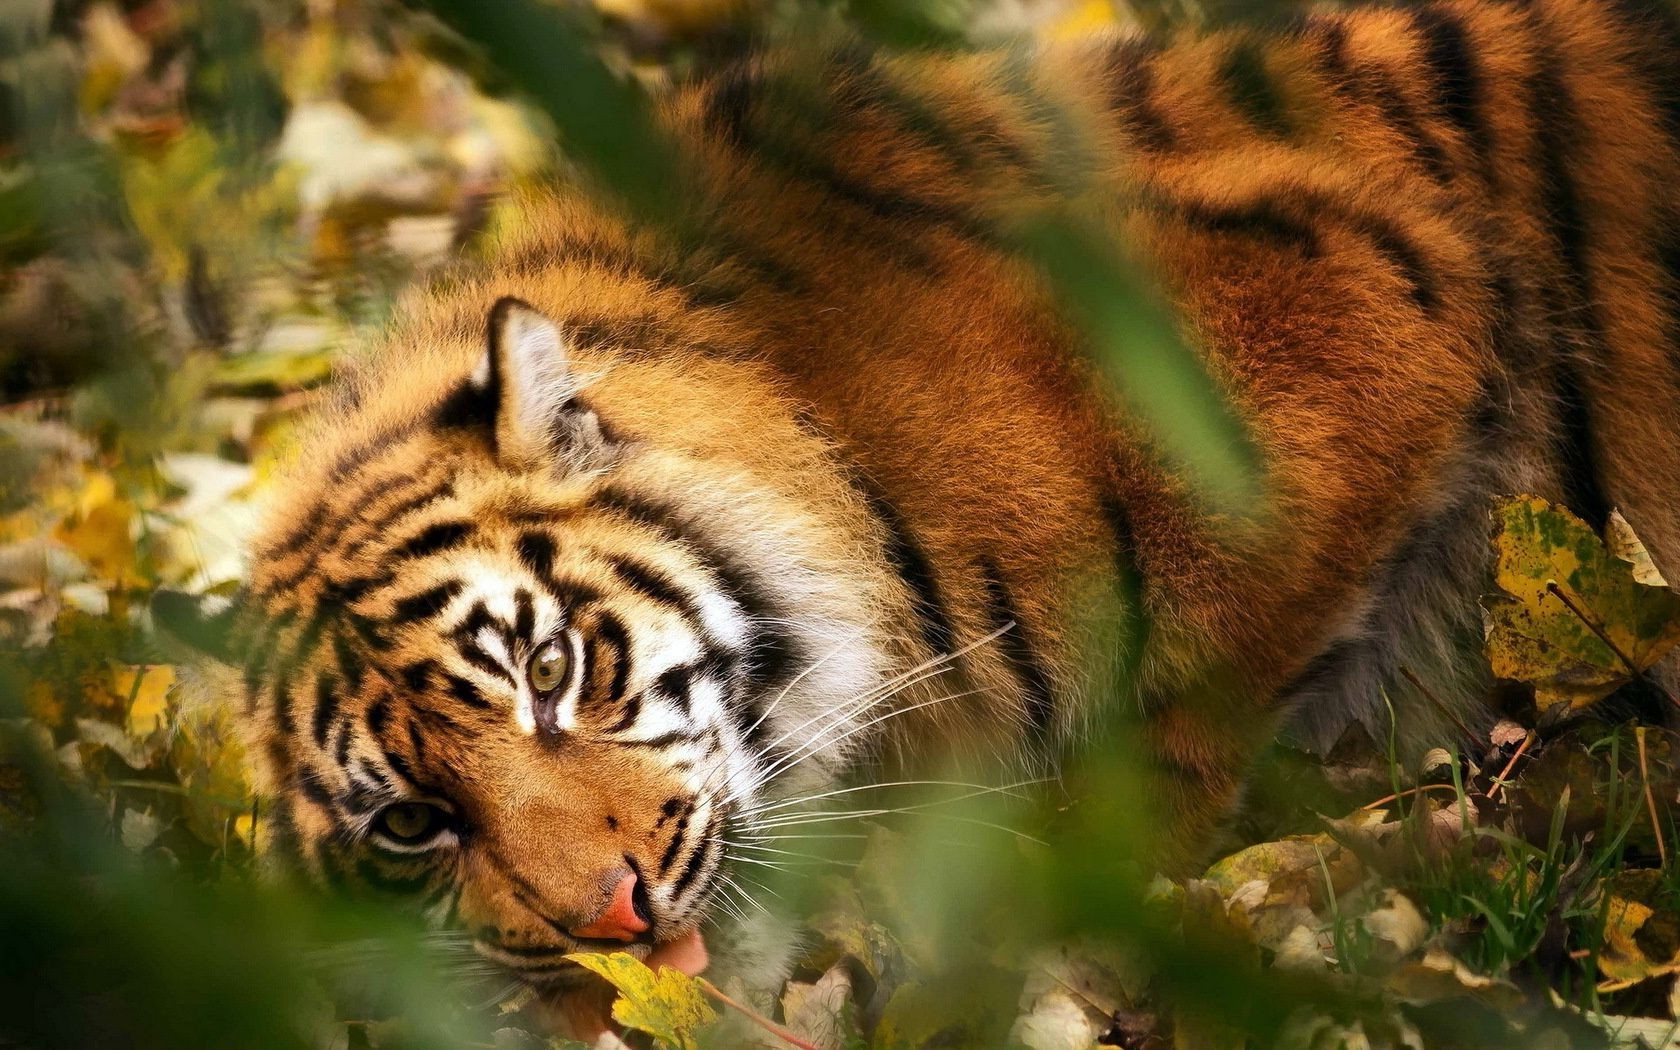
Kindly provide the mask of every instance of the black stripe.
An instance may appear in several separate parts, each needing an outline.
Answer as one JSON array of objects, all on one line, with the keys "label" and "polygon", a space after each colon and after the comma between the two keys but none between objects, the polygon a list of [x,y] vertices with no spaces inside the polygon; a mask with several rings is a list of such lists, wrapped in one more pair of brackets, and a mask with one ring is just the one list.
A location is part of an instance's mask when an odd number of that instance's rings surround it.
[{"label": "black stripe", "polygon": [[457,651],[466,662],[487,675],[505,682],[511,687],[517,688],[517,683],[510,671],[482,648],[477,642],[457,638],[456,643]]},{"label": "black stripe", "polygon": [[366,723],[372,736],[377,739],[389,722],[390,716],[390,704],[391,698],[389,693],[381,696],[369,705],[366,715]]},{"label": "black stripe", "polygon": [[1445,150],[1422,127],[1407,100],[1389,75],[1380,69],[1351,65],[1346,54],[1346,27],[1338,21],[1323,20],[1322,25],[1322,48],[1319,53],[1321,66],[1334,91],[1349,101],[1374,107],[1383,120],[1405,139],[1413,154],[1433,180],[1446,184],[1453,174]]},{"label": "black stripe", "polygon": [[453,599],[464,589],[464,582],[458,579],[452,579],[411,596],[396,601],[392,619],[398,626],[431,619],[442,613]]},{"label": "black stripe", "polygon": [[684,816],[678,820],[674,828],[671,839],[667,847],[663,852],[657,868],[657,877],[662,878],[666,876],[675,860],[683,843],[689,820]]},{"label": "black stripe", "polygon": [[317,806],[330,811],[335,807],[335,801],[333,796],[313,775],[306,775],[304,771],[299,770],[294,777],[294,782],[302,796]]},{"label": "black stripe", "polygon": [[[606,686],[603,697],[606,705],[614,705],[623,700],[627,706],[625,712],[613,730],[621,730],[634,722],[639,714],[640,696],[627,696],[632,660],[628,633],[622,621],[610,612],[602,611],[597,616],[592,638],[598,645],[610,648],[613,655],[613,665],[610,679]],[[599,670],[598,655],[595,665],[587,669],[593,674]]]},{"label": "black stripe", "polygon": [[492,709],[492,703],[484,697],[473,683],[452,673],[445,673],[443,678],[451,696],[466,706],[482,710]]},{"label": "black stripe", "polygon": [[998,640],[999,649],[1011,666],[1020,684],[1023,704],[1030,732],[1039,741],[1046,741],[1057,716],[1052,682],[1034,647],[1031,628],[1023,620],[998,565],[988,557],[982,561],[986,583],[988,612],[993,628],[1004,632]]},{"label": "black stripe", "polygon": [[335,659],[346,694],[353,695],[359,693],[362,685],[364,668],[360,659],[351,649],[347,640],[342,632],[334,630],[332,643]]},{"label": "black stripe", "polygon": [[398,674],[406,688],[412,692],[419,693],[424,692],[429,689],[431,672],[436,668],[435,662],[429,659],[425,659],[399,668]]},{"label": "black stripe", "polygon": [[337,726],[333,748],[333,755],[335,762],[340,769],[347,768],[351,738],[351,721],[347,719],[340,721]]},{"label": "black stripe", "polygon": [[1209,233],[1248,236],[1300,251],[1310,258],[1320,254],[1319,234],[1312,226],[1286,211],[1278,202],[1263,199],[1239,205],[1222,206],[1199,202],[1164,202],[1161,206],[1195,227]]},{"label": "black stripe", "polygon": [[422,786],[420,780],[416,777],[412,768],[399,754],[389,751],[381,751],[382,757],[394,773],[409,784],[418,788]]},{"label": "black stripe", "polygon": [[[406,722],[406,729],[410,745],[416,763],[425,763],[427,759],[427,750],[423,734],[415,721]],[[422,710],[415,713],[422,714],[428,713]]]},{"label": "black stripe", "polygon": [[659,736],[642,740],[633,739],[616,741],[618,746],[651,749],[662,749],[681,743],[698,741],[704,738],[704,734],[696,734],[679,731],[672,731]]},{"label": "black stripe", "polygon": [[325,748],[332,722],[338,713],[338,706],[334,691],[335,681],[329,676],[323,673],[317,675],[314,693],[315,701],[312,719],[312,734],[317,747]]},{"label": "black stripe", "polygon": [[1564,503],[1598,531],[1607,523],[1611,504],[1599,473],[1596,437],[1581,364],[1574,359],[1577,340],[1592,361],[1601,361],[1606,351],[1602,323],[1598,314],[1587,247],[1588,227],[1567,158],[1577,151],[1573,133],[1579,115],[1557,72],[1555,53],[1542,43],[1529,87],[1529,105],[1536,130],[1534,162],[1542,196],[1541,215],[1548,219],[1549,231],[1562,266],[1561,282],[1546,296],[1548,309],[1560,320],[1553,327],[1553,364],[1560,431],[1557,453],[1564,473]]},{"label": "black stripe", "polygon": [[356,603],[370,591],[390,584],[395,577],[393,572],[388,571],[378,574],[342,580],[328,581],[324,584],[318,604],[322,606],[342,609]]},{"label": "black stripe", "polygon": [[273,680],[274,709],[277,727],[282,735],[289,735],[295,728],[293,713],[293,699],[291,695],[291,684],[289,672],[281,670]]},{"label": "black stripe", "polygon": [[390,552],[390,557],[395,560],[416,559],[436,554],[455,547],[472,534],[474,526],[469,522],[454,521],[436,523],[428,526],[415,536]]},{"label": "black stripe", "polygon": [[656,602],[674,609],[692,621],[697,629],[703,625],[700,607],[695,598],[663,570],[641,563],[626,555],[610,555],[605,559],[614,572],[628,586]]},{"label": "black stripe", "polygon": [[496,406],[494,394],[488,387],[480,387],[464,379],[445,395],[432,410],[430,418],[431,427],[441,430],[470,430],[489,427],[495,418]]},{"label": "black stripe", "polygon": [[1635,50],[1631,57],[1637,64],[1654,103],[1660,112],[1672,145],[1680,150],[1680,12],[1671,0],[1610,0],[1627,34],[1628,40]]},{"label": "black stripe", "polygon": [[1436,309],[1440,300],[1437,282],[1421,250],[1394,221],[1385,216],[1349,209],[1342,201],[1312,190],[1296,189],[1289,191],[1287,200],[1264,198],[1232,206],[1216,206],[1201,202],[1165,201],[1157,206],[1182,217],[1188,224],[1211,233],[1251,236],[1301,251],[1310,259],[1321,255],[1322,241],[1319,229],[1294,215],[1294,207],[1320,222],[1338,222],[1368,241],[1374,251],[1383,256],[1407,285],[1409,297],[1426,312]]},{"label": "black stripe", "polygon": [[1105,490],[1100,498],[1100,508],[1113,540],[1113,554],[1117,595],[1122,607],[1123,622],[1121,643],[1124,655],[1123,666],[1128,677],[1135,674],[1152,632],[1152,623],[1145,601],[1145,579],[1138,560],[1135,534],[1129,514],[1117,495]]},{"label": "black stripe", "polygon": [[301,521],[280,539],[266,547],[265,555],[268,560],[277,560],[298,552],[307,543],[315,539],[327,515],[327,508],[324,502],[317,501],[304,515]]},{"label": "black stripe", "polygon": [[916,540],[898,509],[875,483],[860,472],[852,471],[851,480],[885,533],[884,556],[907,587],[910,606],[918,621],[923,642],[933,655],[942,655],[954,651],[956,635],[943,601],[935,572],[924,550]]},{"label": "black stripe", "polygon": [[1442,116],[1465,137],[1476,167],[1491,184],[1494,178],[1492,134],[1482,115],[1484,86],[1464,24],[1454,15],[1438,7],[1423,7],[1413,11],[1413,22],[1423,41],[1423,59],[1433,78],[1436,105]]},{"label": "black stripe", "polygon": [[765,109],[779,117],[774,128],[762,129],[749,120],[761,82],[750,70],[724,77],[708,102],[706,118],[720,139],[744,155],[791,178],[806,182],[836,201],[856,207],[882,222],[865,230],[872,247],[891,240],[903,265],[931,267],[936,261],[923,244],[926,226],[942,229],[967,239],[989,243],[995,240],[991,230],[967,209],[903,192],[901,187],[875,185],[853,178],[835,166],[832,159],[836,143],[819,138],[807,143],[811,130],[844,123],[845,109],[856,109],[857,97],[848,98],[842,86],[849,81],[835,78],[835,69],[825,69],[819,89],[828,95],[808,100],[792,90],[777,93],[777,105]]},{"label": "black stripe", "polygon": [[516,639],[522,642],[534,642],[535,618],[535,610],[532,594],[527,590],[520,588],[515,593],[516,614],[513,629]]},{"label": "black stripe", "polygon": [[523,563],[533,575],[545,583],[552,580],[553,568],[558,546],[553,537],[545,532],[535,531],[527,531],[520,534],[516,542],[516,552]]},{"label": "black stripe", "polygon": [[609,485],[591,496],[591,507],[620,516],[664,536],[666,540],[684,548],[718,584],[723,595],[739,607],[753,625],[745,674],[759,685],[769,687],[786,682],[802,655],[794,638],[778,625],[787,614],[755,580],[755,575],[728,555],[725,549],[710,543],[671,507]]},{"label": "black stripe", "polygon": [[670,701],[686,716],[690,716],[690,691],[695,670],[694,666],[685,664],[668,669],[659,676],[654,686],[661,696]]},{"label": "black stripe", "polygon": [[698,874],[707,856],[722,840],[718,837],[704,834],[699,839],[681,873],[672,886],[669,899],[676,901],[682,898],[686,889]]},{"label": "black stripe", "polygon": [[1110,52],[1106,74],[1110,83],[1108,95],[1111,108],[1115,111],[1136,147],[1147,152],[1166,152],[1175,146],[1175,133],[1153,100],[1154,72],[1152,62],[1157,46],[1154,42],[1140,39],[1130,39],[1118,43]]},{"label": "black stripe", "polygon": [[1288,138],[1294,130],[1287,111],[1287,104],[1266,68],[1264,50],[1259,42],[1249,37],[1235,42],[1219,66],[1217,74],[1231,103],[1249,124],[1262,133],[1277,138]]}]

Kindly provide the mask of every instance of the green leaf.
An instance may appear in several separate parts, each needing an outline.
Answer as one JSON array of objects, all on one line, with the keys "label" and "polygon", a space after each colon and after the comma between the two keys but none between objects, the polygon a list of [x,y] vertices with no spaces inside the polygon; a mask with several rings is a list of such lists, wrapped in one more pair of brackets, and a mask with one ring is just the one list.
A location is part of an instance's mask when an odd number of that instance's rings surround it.
[{"label": "green leaf", "polygon": [[[1487,627],[1486,648],[1493,669],[1500,677],[1532,683],[1541,711],[1556,707],[1581,708],[1597,701],[1651,666],[1680,640],[1680,598],[1666,587],[1647,584],[1636,579],[1634,562],[1613,556],[1593,530],[1566,509],[1531,495],[1505,500],[1495,511],[1498,593],[1483,598]],[[1631,551],[1626,538],[1617,545]]]},{"label": "green leaf", "polygon": [[627,953],[618,952],[613,954],[577,953],[565,957],[602,977],[620,993],[612,1008],[613,1019],[624,1026],[644,1032],[679,1050],[698,1050],[698,1031],[716,1022],[717,1015],[705,998],[698,980],[669,967],[653,970]]},{"label": "green leaf", "polygon": [[1201,358],[1182,337],[1171,310],[1155,290],[1151,280],[1111,245],[1092,235],[1069,216],[1055,215],[1026,225],[1018,234],[1019,248],[1048,277],[1056,295],[1083,332],[1092,358],[1117,386],[1128,409],[1175,467],[1182,470],[1211,509],[1240,516],[1254,516],[1265,494],[1262,457],[1246,425]]}]

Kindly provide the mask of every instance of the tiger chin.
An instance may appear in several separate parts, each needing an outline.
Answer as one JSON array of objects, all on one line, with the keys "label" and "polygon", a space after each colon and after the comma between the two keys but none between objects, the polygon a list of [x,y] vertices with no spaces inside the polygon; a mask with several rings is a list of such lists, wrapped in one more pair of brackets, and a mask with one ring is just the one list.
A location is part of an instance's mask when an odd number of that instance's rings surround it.
[{"label": "tiger chin", "polygon": [[[947,757],[994,783],[1015,766],[1049,768],[1099,726],[1134,743],[1159,839],[1149,860],[1171,871],[1199,863],[1259,749],[1280,730],[1323,750],[1350,732],[1418,748],[1443,742],[1438,723],[1484,724],[1487,669],[1477,648],[1491,500],[1536,491],[1598,522],[1618,506],[1669,574],[1680,568],[1680,197],[1680,32],[1660,2],[1434,3],[1308,18],[1280,33],[1084,41],[1037,52],[884,59],[844,47],[797,59],[763,55],[672,94],[661,117],[695,173],[710,236],[675,246],[565,187],[528,193],[484,259],[414,293],[303,441],[249,554],[249,580],[231,601],[160,595],[157,618],[205,652],[242,712],[269,805],[263,847],[322,882],[377,888],[471,933],[483,954],[539,985],[566,979],[565,953],[607,947],[736,973],[763,988],[785,968],[789,935],[734,922],[743,854],[776,846],[770,807]],[[1099,162],[1069,214],[1151,260],[1213,378],[1248,424],[1264,464],[1267,509],[1235,518],[1204,506],[1107,390],[1041,280],[989,230],[1056,194],[1037,159],[1055,156],[1065,125],[1043,119],[1045,97],[1075,116]],[[1463,710],[1439,712],[1417,682]]]}]

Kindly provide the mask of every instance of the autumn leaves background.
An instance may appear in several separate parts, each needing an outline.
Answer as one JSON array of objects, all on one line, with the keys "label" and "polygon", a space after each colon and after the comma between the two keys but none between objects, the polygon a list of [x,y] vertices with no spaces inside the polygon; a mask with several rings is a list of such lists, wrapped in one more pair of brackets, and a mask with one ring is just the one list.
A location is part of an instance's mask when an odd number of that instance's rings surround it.
[{"label": "autumn leaves background", "polygon": [[[28,3],[0,9],[0,83],[11,118],[0,140],[0,780],[0,1040],[33,1046],[543,1046],[532,1001],[450,935],[411,930],[380,908],[320,900],[253,880],[252,831],[261,818],[226,711],[187,691],[141,614],[153,587],[232,588],[251,508],[297,421],[360,331],[386,317],[397,292],[501,221],[497,193],[567,165],[613,179],[635,158],[636,98],[724,47],[743,25],[809,17],[805,5],[615,4],[600,13],[520,2],[499,6],[566,46],[536,84],[470,4],[390,5],[365,0]],[[827,842],[753,872],[755,888],[810,917],[801,969],[772,1002],[648,971],[621,957],[590,962],[619,990],[618,1020],[670,1045],[956,1046],[1553,1045],[1673,1041],[1680,926],[1674,809],[1680,793],[1680,737],[1624,722],[1618,689],[1666,699],[1643,674],[1680,640],[1680,603],[1620,521],[1604,541],[1562,509],[1514,492],[1491,521],[1487,653],[1511,716],[1490,733],[1460,725],[1415,769],[1388,756],[1271,754],[1225,858],[1198,878],[1171,883],[1111,862],[1135,853],[1128,768],[1119,760],[1081,770],[1053,800],[898,795]],[[1221,16],[1197,5],[1042,3],[854,5],[825,12],[888,46],[952,46],[1001,32],[1064,33],[1111,21],[1182,22]],[[1093,250],[1046,229],[1028,247],[1075,286]],[[1093,310],[1089,320],[1122,341],[1150,319]]]}]

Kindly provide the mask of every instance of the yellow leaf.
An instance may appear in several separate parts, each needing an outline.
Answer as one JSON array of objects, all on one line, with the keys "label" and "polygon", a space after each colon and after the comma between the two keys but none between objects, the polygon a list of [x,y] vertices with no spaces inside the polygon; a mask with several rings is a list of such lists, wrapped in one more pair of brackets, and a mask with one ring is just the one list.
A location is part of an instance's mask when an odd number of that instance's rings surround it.
[{"label": "yellow leaf", "polygon": [[128,731],[132,737],[145,738],[165,727],[169,721],[169,693],[174,683],[174,670],[169,665],[117,667],[113,671],[112,689],[116,696],[125,698],[132,697],[127,716]]},{"label": "yellow leaf", "polygon": [[90,475],[70,511],[54,528],[54,538],[81,557],[97,576],[112,583],[134,580],[136,563],[132,526],[135,516],[134,505],[119,495],[112,477],[101,471]]},{"label": "yellow leaf", "polygon": [[228,820],[233,820],[235,833],[249,842],[251,801],[253,790],[245,753],[232,713],[222,706],[187,707],[180,712],[178,731],[171,740],[170,762],[184,791],[184,808],[189,827],[206,843],[219,844]]},{"label": "yellow leaf", "polygon": [[[1484,597],[1487,654],[1497,676],[1532,683],[1541,710],[1562,706],[1578,708],[1592,704],[1652,665],[1680,639],[1680,599],[1665,587],[1639,582],[1633,563],[1613,555],[1587,525],[1564,508],[1529,495],[1505,501],[1495,510],[1498,593]],[[1622,547],[1631,551],[1638,543],[1628,528]]]},{"label": "yellow leaf", "polygon": [[1602,980],[1599,986],[1601,992],[1616,991],[1652,978],[1680,972],[1680,919],[1666,897],[1663,872],[1653,869],[1622,870],[1606,881],[1603,892],[1608,895],[1604,941],[1597,959]]},{"label": "yellow leaf", "polygon": [[670,967],[662,967],[656,972],[627,953],[617,952],[612,954],[576,953],[565,957],[602,977],[620,993],[612,1008],[613,1019],[626,1027],[644,1032],[679,1050],[698,1050],[697,1032],[717,1021],[717,1015],[705,998],[698,981]]}]

